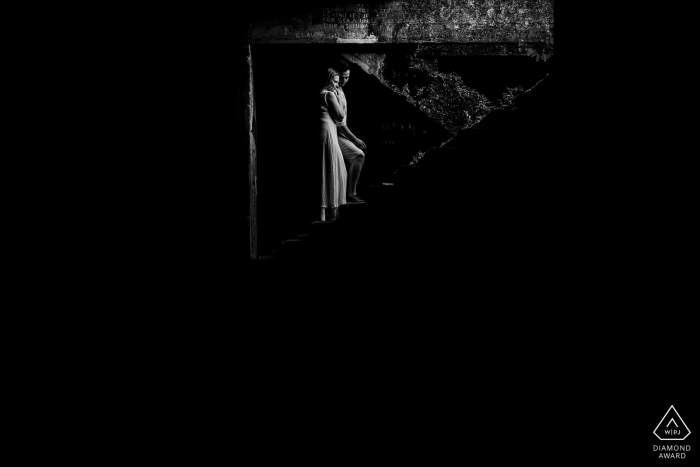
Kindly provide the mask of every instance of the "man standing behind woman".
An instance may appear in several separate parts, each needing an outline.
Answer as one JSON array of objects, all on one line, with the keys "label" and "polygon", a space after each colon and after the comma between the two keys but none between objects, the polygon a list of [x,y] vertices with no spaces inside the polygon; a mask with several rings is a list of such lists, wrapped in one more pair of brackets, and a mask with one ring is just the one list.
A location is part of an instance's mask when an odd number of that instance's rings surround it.
[{"label": "man standing behind woman", "polygon": [[357,183],[365,160],[365,155],[363,151],[366,147],[365,143],[352,133],[347,125],[347,101],[343,89],[349,80],[350,76],[350,68],[348,63],[340,59],[333,67],[339,74],[339,78],[337,90],[337,97],[343,116],[341,119],[336,119],[335,123],[337,127],[338,142],[344,159],[347,165],[347,200],[348,204],[357,204],[366,202],[356,196]]},{"label": "man standing behind woman", "polygon": [[343,154],[339,145],[336,121],[341,121],[345,119],[345,114],[340,105],[337,95],[339,87],[339,73],[330,67],[327,71],[326,85],[322,89],[319,97],[320,109],[320,126],[319,141],[322,153],[322,194],[320,216],[321,221],[332,221],[337,219],[339,215],[339,206],[347,204],[346,199],[347,172],[343,158]]}]

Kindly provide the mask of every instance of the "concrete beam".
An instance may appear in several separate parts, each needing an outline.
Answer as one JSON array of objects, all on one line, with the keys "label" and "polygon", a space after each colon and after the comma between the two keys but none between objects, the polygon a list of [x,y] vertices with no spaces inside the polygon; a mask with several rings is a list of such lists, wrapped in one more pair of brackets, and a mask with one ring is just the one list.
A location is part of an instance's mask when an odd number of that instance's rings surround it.
[{"label": "concrete beam", "polygon": [[337,2],[335,6],[323,8],[306,8],[299,6],[294,12],[276,13],[272,11],[256,18],[252,25],[252,43],[515,43],[547,37],[553,24],[553,0],[406,0],[400,1],[387,1],[376,4],[369,4],[350,2]]}]

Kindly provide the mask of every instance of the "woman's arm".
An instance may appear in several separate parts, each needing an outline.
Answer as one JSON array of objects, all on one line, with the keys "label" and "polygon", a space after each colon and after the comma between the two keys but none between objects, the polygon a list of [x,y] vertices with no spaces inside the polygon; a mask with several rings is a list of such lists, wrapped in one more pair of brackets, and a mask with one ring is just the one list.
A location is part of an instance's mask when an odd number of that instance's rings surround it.
[{"label": "woman's arm", "polygon": [[331,92],[326,93],[326,99],[328,104],[329,112],[332,118],[339,121],[344,119],[345,115],[341,107],[335,94]]}]

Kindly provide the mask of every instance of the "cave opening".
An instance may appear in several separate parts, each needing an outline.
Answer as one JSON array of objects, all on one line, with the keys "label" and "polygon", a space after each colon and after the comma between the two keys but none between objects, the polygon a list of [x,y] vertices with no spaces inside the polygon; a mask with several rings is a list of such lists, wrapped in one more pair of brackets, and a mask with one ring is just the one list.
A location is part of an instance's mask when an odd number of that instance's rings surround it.
[{"label": "cave opening", "polygon": [[[325,70],[330,63],[342,59],[350,64],[351,78],[344,90],[348,100],[348,127],[367,144],[366,159],[358,184],[357,192],[361,196],[369,186],[389,182],[397,167],[410,163],[416,154],[440,145],[454,135],[444,119],[440,121],[407,100],[406,96],[396,92],[396,88],[404,88],[411,92],[425,84],[425,75],[419,76],[414,65],[416,61],[427,63],[441,75],[457,75],[465,87],[477,92],[494,105],[507,89],[521,86],[527,90],[547,74],[547,64],[526,56],[510,55],[472,55],[455,53],[455,46],[433,45],[427,49],[415,44],[254,44],[251,49],[257,126],[258,250],[261,255],[267,254],[283,240],[303,230],[318,214],[318,194],[313,175],[318,161],[313,151],[318,122],[317,95],[324,83]],[[383,81],[365,71],[347,56],[380,55],[385,62]],[[449,85],[438,91],[449,101],[452,90]]]}]

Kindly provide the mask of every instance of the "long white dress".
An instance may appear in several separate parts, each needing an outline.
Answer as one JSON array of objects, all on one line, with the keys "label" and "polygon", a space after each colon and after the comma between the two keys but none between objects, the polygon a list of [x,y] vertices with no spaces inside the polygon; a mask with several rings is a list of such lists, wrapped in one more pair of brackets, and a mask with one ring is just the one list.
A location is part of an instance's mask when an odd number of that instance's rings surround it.
[{"label": "long white dress", "polygon": [[331,117],[329,112],[327,99],[328,95],[331,91],[323,90],[320,95],[321,101],[320,131],[319,136],[319,141],[321,145],[322,157],[322,194],[321,207],[328,208],[334,208],[346,204],[346,195],[347,173],[340,146],[338,140],[336,124]]}]

